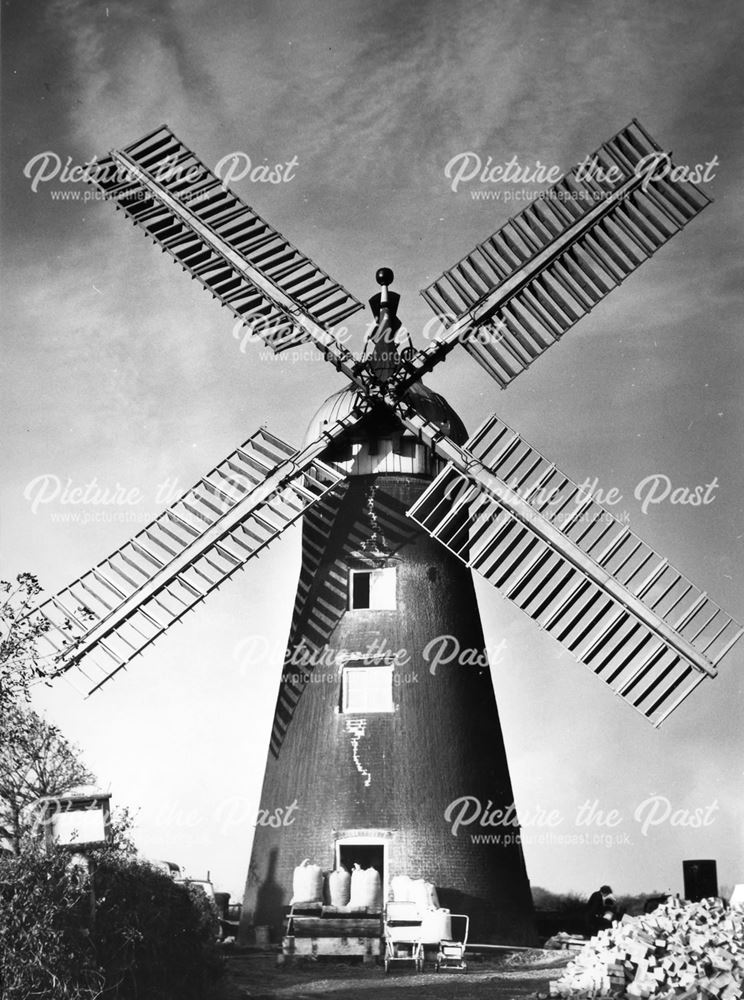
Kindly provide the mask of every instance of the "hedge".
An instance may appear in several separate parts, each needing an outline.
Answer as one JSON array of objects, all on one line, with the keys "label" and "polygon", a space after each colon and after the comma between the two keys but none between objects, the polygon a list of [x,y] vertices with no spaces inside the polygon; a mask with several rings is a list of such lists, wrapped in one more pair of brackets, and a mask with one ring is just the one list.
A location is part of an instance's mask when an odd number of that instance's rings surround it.
[{"label": "hedge", "polygon": [[96,902],[94,918],[91,912],[91,879],[86,869],[71,864],[70,855],[61,850],[45,856],[29,850],[18,857],[0,858],[0,994],[4,1000],[175,1000],[209,1000],[216,996],[223,969],[217,942],[219,924],[213,904],[200,890],[175,883],[169,876],[138,860],[104,851],[94,860],[92,881]]}]

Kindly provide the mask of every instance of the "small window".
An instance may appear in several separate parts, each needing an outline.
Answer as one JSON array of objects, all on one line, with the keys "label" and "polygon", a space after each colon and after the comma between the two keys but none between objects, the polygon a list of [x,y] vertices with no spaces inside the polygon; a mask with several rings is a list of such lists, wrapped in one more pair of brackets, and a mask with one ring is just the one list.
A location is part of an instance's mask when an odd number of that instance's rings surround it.
[{"label": "small window", "polygon": [[347,462],[353,458],[353,452],[352,441],[337,440],[332,442],[326,450],[323,456],[324,461],[335,463]]},{"label": "small window", "polygon": [[383,664],[363,665],[356,663],[342,667],[341,709],[343,713],[363,714],[394,711],[393,696],[393,664]]},{"label": "small window", "polygon": [[407,436],[402,436],[397,443],[395,450],[400,457],[407,458],[415,458],[417,438],[413,437]]},{"label": "small window", "polygon": [[396,609],[396,570],[394,566],[375,570],[352,570],[350,574],[350,609],[391,610]]}]

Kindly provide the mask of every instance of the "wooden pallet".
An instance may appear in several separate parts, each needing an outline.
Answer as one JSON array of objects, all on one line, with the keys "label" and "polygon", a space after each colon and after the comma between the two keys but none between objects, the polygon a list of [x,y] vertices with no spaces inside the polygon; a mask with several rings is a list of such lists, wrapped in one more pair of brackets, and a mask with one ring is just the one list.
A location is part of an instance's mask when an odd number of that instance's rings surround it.
[{"label": "wooden pallet", "polygon": [[291,912],[287,918],[286,931],[282,941],[282,951],[285,956],[353,956],[372,957],[381,955],[382,926],[380,913],[373,915],[366,912],[350,913],[324,907],[313,912]]},{"label": "wooden pallet", "polygon": [[381,956],[381,941],[379,937],[349,937],[333,936],[305,937],[285,936],[282,940],[282,952],[287,957],[310,957],[327,956],[375,958]]}]

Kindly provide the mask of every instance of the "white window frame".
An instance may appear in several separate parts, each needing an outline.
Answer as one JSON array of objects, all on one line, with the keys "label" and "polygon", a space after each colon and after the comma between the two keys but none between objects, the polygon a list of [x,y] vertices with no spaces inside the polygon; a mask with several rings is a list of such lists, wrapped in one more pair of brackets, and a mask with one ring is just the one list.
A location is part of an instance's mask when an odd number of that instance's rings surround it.
[{"label": "white window frame", "polygon": [[[392,662],[380,662],[350,661],[341,668],[341,713],[349,715],[390,714],[396,712],[393,697],[394,678],[393,676],[394,666]],[[356,691],[350,691],[349,679],[355,674],[356,683],[363,682],[363,678],[369,677],[372,671],[378,672],[375,682],[377,686],[374,690],[376,696],[371,708],[368,700],[364,705],[354,699]]]},{"label": "white window frame", "polygon": [[[374,611],[387,610],[397,610],[397,569],[394,565],[375,569],[358,568],[349,570],[349,593],[348,598],[349,610],[370,610]],[[354,606],[354,577],[360,573],[370,574],[369,603],[367,607],[362,608]],[[381,576],[386,573],[388,580],[387,587],[381,586],[377,588],[373,587],[373,579],[375,575]],[[373,596],[377,589],[377,599]]]}]

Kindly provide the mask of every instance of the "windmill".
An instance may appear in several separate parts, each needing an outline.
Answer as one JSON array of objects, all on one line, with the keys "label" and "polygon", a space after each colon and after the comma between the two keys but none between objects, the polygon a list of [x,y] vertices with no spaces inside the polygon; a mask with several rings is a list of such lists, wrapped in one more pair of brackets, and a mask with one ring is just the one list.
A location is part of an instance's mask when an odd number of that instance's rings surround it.
[{"label": "windmill", "polygon": [[[465,794],[508,814],[514,796],[487,662],[428,670],[424,652],[439,636],[451,635],[461,648],[484,650],[471,570],[478,572],[656,727],[706,680],[744,631],[702,592],[494,414],[469,437],[456,413],[420,380],[460,344],[504,389],[709,203],[701,189],[669,172],[652,177],[642,167],[664,153],[635,119],[591,154],[592,172],[578,166],[421,292],[442,321],[440,335],[423,350],[398,350],[398,305],[390,270],[377,271],[381,291],[369,301],[376,319],[362,358],[350,354],[333,330],[363,305],[245,204],[165,126],[100,161],[94,180],[108,198],[276,353],[309,341],[349,382],[319,408],[299,450],[260,428],[134,538],[37,608],[61,672],[76,667],[94,692],[300,518],[303,522],[302,565],[266,767],[260,812],[292,821],[257,825],[245,899],[245,921],[278,927],[290,897],[293,867],[307,854],[326,867],[356,862],[377,867],[386,887],[394,874],[425,874],[438,885],[442,905],[469,913],[478,940],[529,941],[533,930],[529,885],[518,837],[497,847],[454,838],[443,819],[448,803]],[[403,684],[405,671],[415,672],[419,682]]]}]

